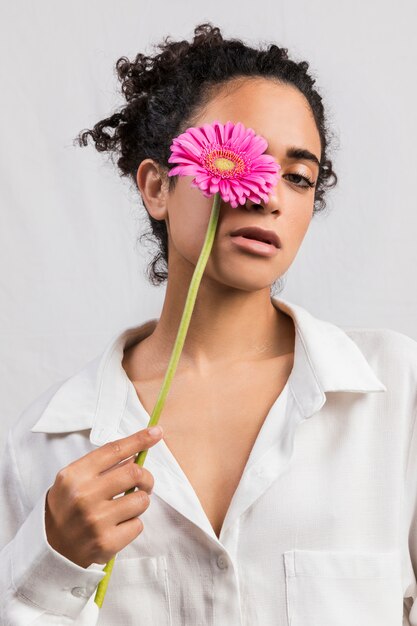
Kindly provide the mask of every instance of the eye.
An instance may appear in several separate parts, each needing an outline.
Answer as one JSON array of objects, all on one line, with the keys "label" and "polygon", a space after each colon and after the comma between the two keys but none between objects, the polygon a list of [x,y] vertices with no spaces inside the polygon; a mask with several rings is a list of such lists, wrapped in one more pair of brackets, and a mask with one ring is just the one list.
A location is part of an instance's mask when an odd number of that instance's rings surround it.
[{"label": "eye", "polygon": [[297,182],[293,182],[298,186],[304,188],[311,188],[315,187],[315,183],[311,178],[295,173],[291,173],[284,176],[291,176],[302,180],[305,181],[305,184],[298,184]]}]

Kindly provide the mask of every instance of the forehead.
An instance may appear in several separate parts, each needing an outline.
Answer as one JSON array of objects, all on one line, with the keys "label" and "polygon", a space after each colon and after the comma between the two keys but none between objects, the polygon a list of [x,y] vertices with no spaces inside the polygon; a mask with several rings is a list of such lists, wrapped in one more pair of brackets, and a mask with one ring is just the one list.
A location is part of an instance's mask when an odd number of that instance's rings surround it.
[{"label": "forehead", "polygon": [[251,78],[239,77],[219,86],[195,122],[199,125],[217,120],[225,124],[229,120],[235,123],[240,122],[266,139],[268,143],[267,151],[271,153],[282,154],[287,146],[294,145],[306,148],[320,156],[320,138],[310,106],[304,95],[296,87],[260,77]]}]

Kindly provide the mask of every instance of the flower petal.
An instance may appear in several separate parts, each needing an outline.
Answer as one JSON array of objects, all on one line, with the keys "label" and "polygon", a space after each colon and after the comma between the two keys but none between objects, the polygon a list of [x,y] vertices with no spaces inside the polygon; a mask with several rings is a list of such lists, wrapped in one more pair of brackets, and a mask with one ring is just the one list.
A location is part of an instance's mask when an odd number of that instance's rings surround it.
[{"label": "flower petal", "polygon": [[224,143],[228,142],[230,139],[233,131],[234,125],[231,121],[228,121],[224,127]]},{"label": "flower petal", "polygon": [[260,137],[255,137],[247,151],[248,158],[254,159],[260,156],[264,152],[268,145],[265,139]]},{"label": "flower petal", "polygon": [[214,127],[218,143],[222,145],[224,142],[224,125],[219,122],[214,122]]},{"label": "flower petal", "polygon": [[192,127],[187,131],[191,136],[191,137],[195,142],[195,143],[203,149],[208,145],[209,145],[207,138],[200,128],[196,128]]},{"label": "flower petal", "polygon": [[239,143],[240,141],[243,137],[245,133],[245,130],[243,125],[240,121],[235,126],[234,128],[231,136],[231,140],[235,143]]},{"label": "flower petal", "polygon": [[206,136],[210,142],[216,142],[216,136],[214,128],[211,124],[206,123],[202,127],[204,131]]}]

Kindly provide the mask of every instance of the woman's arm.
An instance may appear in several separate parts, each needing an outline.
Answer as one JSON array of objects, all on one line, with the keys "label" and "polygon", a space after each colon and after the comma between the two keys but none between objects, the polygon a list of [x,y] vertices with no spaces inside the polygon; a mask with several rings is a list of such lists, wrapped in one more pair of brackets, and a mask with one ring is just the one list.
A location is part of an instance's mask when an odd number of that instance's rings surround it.
[{"label": "woman's arm", "polygon": [[[0,462],[0,597],[1,625],[6,626],[23,626],[60,624],[79,625],[86,623],[92,624],[91,617],[85,622],[86,616],[92,606],[91,600],[98,584],[105,575],[101,570],[81,567],[66,558],[52,548],[48,543],[45,530],[45,503],[48,486],[31,510],[27,510],[25,489],[18,471],[17,459],[23,460],[13,442],[13,429],[10,428]],[[33,459],[27,459],[27,463],[33,463]]]},{"label": "woman's arm", "polygon": [[411,432],[406,473],[404,497],[405,513],[404,517],[405,521],[404,537],[406,538],[408,554],[404,564],[406,575],[406,582],[409,583],[404,592],[404,626],[417,626],[417,410],[416,408]]}]

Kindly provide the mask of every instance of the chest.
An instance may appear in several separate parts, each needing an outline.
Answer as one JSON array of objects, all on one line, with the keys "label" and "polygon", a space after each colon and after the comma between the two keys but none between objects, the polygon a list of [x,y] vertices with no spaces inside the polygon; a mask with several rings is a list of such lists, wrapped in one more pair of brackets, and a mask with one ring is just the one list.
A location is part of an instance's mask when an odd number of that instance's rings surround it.
[{"label": "chest", "polygon": [[[293,354],[250,365],[242,365],[232,371],[218,370],[205,378],[198,378],[189,373],[175,377],[158,422],[164,428],[164,441],[191,484],[217,536],[218,537],[231,500],[238,485],[249,456],[264,420],[286,383],[292,367]],[[163,381],[133,382],[139,398],[147,412],[151,414]]]}]

